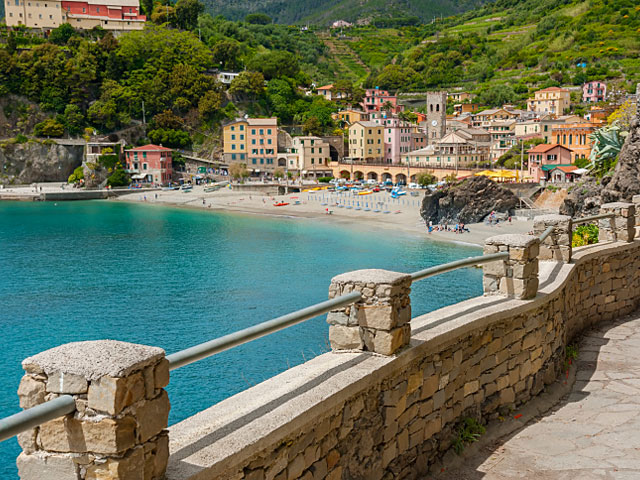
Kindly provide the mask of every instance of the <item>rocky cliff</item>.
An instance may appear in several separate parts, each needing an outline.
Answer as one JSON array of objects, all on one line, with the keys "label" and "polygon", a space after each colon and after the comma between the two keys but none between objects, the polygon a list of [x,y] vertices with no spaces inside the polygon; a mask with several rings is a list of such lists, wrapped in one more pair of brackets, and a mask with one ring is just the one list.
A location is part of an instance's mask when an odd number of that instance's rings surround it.
[{"label": "rocky cliff", "polygon": [[561,213],[573,216],[588,215],[598,213],[601,204],[616,201],[631,201],[633,195],[640,194],[640,117],[636,117],[633,121],[628,135],[621,150],[612,176],[606,176],[599,180],[588,176],[584,181],[574,187],[560,209]]},{"label": "rocky cliff", "polygon": [[472,223],[480,222],[493,211],[504,213],[509,213],[518,205],[518,198],[509,190],[492,181],[486,177],[478,176],[464,180],[444,189],[425,195],[420,212],[423,219],[427,222],[441,223],[445,221],[449,223],[455,222]]},{"label": "rocky cliff", "polygon": [[82,164],[84,153],[84,145],[59,145],[49,141],[41,142],[31,140],[23,144],[8,142],[0,143],[0,184],[29,184],[35,182],[59,182],[66,181],[75,168]]}]

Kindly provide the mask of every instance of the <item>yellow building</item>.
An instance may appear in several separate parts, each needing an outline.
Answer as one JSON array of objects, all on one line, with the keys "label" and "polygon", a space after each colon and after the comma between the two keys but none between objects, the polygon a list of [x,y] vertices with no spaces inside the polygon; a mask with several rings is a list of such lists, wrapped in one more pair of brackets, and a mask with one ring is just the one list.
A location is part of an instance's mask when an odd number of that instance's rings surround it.
[{"label": "yellow building", "polygon": [[249,170],[257,174],[273,172],[277,167],[276,163],[278,130],[277,125],[277,118],[251,118],[237,120],[223,127],[223,162],[228,163],[236,162],[245,164]]},{"label": "yellow building", "polygon": [[[293,145],[290,152],[297,154],[297,158],[296,169],[302,178],[314,179],[332,175],[332,169],[328,166],[330,161],[330,144],[321,138],[314,136],[293,137]],[[288,170],[292,170],[291,166]]]},{"label": "yellow building", "polygon": [[541,114],[548,114],[563,115],[570,107],[570,94],[569,90],[557,87],[549,87],[535,92],[533,99],[528,99],[527,105],[528,111],[535,112]]},{"label": "yellow building", "polygon": [[369,120],[369,114],[363,111],[352,109],[346,109],[332,114],[332,119],[340,125],[346,125],[348,126],[356,122]]},{"label": "yellow building", "polygon": [[375,162],[375,161],[382,162],[384,157],[383,126],[371,121],[359,121],[352,124],[349,128],[349,156],[351,159],[364,161]]}]

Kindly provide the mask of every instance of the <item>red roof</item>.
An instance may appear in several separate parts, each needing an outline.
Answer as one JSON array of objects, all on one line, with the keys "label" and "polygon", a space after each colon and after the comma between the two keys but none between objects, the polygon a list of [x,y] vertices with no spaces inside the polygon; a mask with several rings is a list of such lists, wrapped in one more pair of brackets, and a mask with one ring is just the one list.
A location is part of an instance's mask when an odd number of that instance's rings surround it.
[{"label": "red roof", "polygon": [[317,88],[317,90],[329,90],[333,89],[333,84],[329,84],[331,85],[327,85],[322,87]]},{"label": "red roof", "polygon": [[166,147],[150,144],[143,146],[134,148],[127,151],[172,151],[172,149]]},{"label": "red roof", "polygon": [[554,144],[540,144],[527,151],[527,153],[545,153],[557,147],[566,149],[566,150],[570,151],[572,150],[562,145]]},{"label": "red roof", "polygon": [[555,168],[558,169],[566,173],[570,173],[576,170],[578,170],[578,167],[574,166],[559,166]]},{"label": "red roof", "polygon": [[546,92],[559,91],[568,92],[568,90],[558,87],[552,86],[554,87],[550,87],[540,90],[538,91],[540,92]]}]

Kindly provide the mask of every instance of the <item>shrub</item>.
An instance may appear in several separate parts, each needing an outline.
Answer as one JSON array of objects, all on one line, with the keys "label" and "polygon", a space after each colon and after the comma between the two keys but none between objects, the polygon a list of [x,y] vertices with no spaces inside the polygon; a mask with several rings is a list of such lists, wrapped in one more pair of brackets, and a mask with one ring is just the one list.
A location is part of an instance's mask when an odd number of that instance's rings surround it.
[{"label": "shrub", "polygon": [[319,183],[328,183],[334,178],[332,177],[319,177],[318,180]]},{"label": "shrub", "polygon": [[599,243],[598,242],[599,228],[596,224],[584,224],[580,225],[574,230],[572,238],[572,247],[576,247]]},{"label": "shrub", "polygon": [[19,144],[23,144],[28,142],[28,137],[24,136],[26,135],[18,134],[15,138],[15,142]]},{"label": "shrub", "polygon": [[131,181],[128,174],[121,168],[117,168],[107,179],[107,184],[111,187],[127,186]]},{"label": "shrub", "polygon": [[436,183],[437,179],[435,176],[429,173],[426,172],[420,173],[417,178],[417,183],[422,186],[425,186],[430,185]]},{"label": "shrub", "polygon": [[68,183],[73,184],[71,183],[76,183],[84,179],[84,170],[82,166],[78,166],[74,171],[68,178]]}]

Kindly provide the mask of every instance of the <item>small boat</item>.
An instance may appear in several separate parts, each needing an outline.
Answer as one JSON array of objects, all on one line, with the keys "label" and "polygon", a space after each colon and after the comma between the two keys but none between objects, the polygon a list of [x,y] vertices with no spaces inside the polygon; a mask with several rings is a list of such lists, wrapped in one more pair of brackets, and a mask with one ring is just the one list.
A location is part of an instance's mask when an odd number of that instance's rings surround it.
[{"label": "small boat", "polygon": [[193,186],[192,185],[184,184],[186,185],[182,185],[181,190],[184,192],[188,192],[193,190]]},{"label": "small boat", "polygon": [[273,206],[278,207],[289,205],[289,203],[287,202],[276,202],[278,203],[274,203]]},{"label": "small boat", "polygon": [[356,194],[360,195],[368,195],[374,193],[370,190],[366,191],[361,191]]}]

